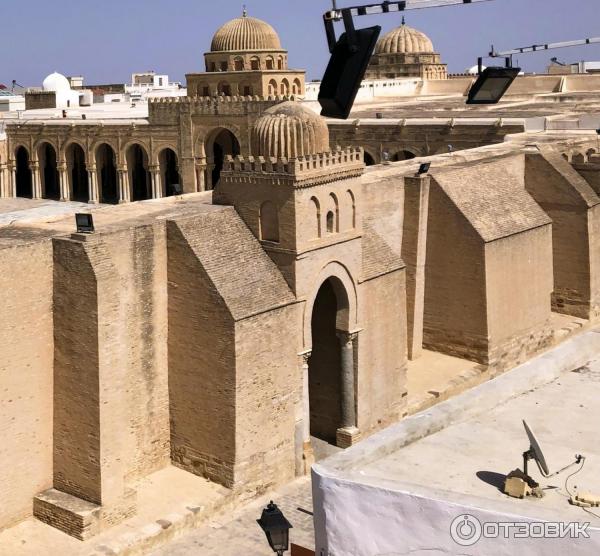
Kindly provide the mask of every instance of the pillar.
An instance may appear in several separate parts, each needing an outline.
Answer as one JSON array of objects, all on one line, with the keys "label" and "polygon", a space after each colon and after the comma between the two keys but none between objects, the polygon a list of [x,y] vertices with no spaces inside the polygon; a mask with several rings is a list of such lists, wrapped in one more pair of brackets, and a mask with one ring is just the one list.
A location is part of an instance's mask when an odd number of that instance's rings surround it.
[{"label": "pillar", "polygon": [[0,164],[0,198],[7,197],[8,197],[8,193],[7,189],[8,189],[6,182],[7,182],[6,175],[6,164]]},{"label": "pillar", "polygon": [[426,246],[430,181],[430,177],[426,175],[405,178],[404,214],[402,247],[401,255],[406,265],[407,324],[408,359],[412,360],[416,359],[422,354],[425,280]]},{"label": "pillar", "polygon": [[296,475],[301,476],[308,474],[314,461],[314,455],[311,442],[310,431],[310,410],[309,387],[309,362],[311,355],[311,351],[306,351],[299,354],[301,363],[300,367],[301,371],[302,387],[299,408],[296,421],[296,441],[297,452]]},{"label": "pillar", "polygon": [[17,191],[17,165],[15,160],[11,160],[10,165],[10,188],[11,192],[10,197],[16,197]]},{"label": "pillar", "polygon": [[196,162],[196,176],[197,190],[201,192],[206,190],[206,164],[204,160],[200,160]]},{"label": "pillar", "polygon": [[119,198],[119,203],[124,203],[130,201],[130,192],[127,165],[117,167],[118,190]]},{"label": "pillar", "polygon": [[151,188],[152,198],[157,199],[163,197],[163,189],[160,168],[161,167],[157,165],[153,165],[149,167],[151,179]]},{"label": "pillar", "polygon": [[97,173],[97,169],[95,165],[87,165],[88,177],[88,202],[92,204],[99,204],[99,195]]},{"label": "pillar", "polygon": [[211,163],[206,165],[206,190],[210,190],[214,189],[214,185],[212,182],[212,173],[216,165]]},{"label": "pillar", "polygon": [[354,332],[338,331],[337,334],[340,342],[341,356],[341,389],[342,421],[341,426],[337,431],[337,443],[338,447],[345,448],[349,447],[356,443],[360,437],[360,433],[357,427],[356,410],[356,388],[355,357],[354,359],[355,344],[358,334]]},{"label": "pillar", "polygon": [[68,172],[66,163],[60,163],[58,166],[59,179],[60,197],[60,201],[70,201],[70,189],[68,177]]},{"label": "pillar", "polygon": [[40,173],[40,166],[38,161],[30,161],[29,167],[31,172],[32,184],[32,199],[40,199],[43,197],[42,190],[41,178]]}]

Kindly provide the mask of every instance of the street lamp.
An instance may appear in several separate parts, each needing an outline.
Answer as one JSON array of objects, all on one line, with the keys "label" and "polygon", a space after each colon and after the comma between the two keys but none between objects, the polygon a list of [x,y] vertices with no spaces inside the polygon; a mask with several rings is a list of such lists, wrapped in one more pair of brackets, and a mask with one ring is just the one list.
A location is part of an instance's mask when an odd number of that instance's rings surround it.
[{"label": "street lamp", "polygon": [[257,522],[264,532],[271,548],[278,556],[282,556],[289,548],[289,529],[293,527],[285,517],[277,505],[271,501],[263,511],[261,517]]}]

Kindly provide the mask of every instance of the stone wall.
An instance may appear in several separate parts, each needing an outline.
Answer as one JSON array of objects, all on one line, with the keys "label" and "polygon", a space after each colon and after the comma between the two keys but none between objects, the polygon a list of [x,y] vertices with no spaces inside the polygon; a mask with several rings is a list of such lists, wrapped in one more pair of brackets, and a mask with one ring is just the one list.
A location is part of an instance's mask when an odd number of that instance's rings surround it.
[{"label": "stone wall", "polygon": [[41,491],[52,485],[53,368],[52,295],[52,241],[36,239],[35,243],[0,245],[0,436],[2,440],[0,444],[0,530],[32,515],[32,498]]}]

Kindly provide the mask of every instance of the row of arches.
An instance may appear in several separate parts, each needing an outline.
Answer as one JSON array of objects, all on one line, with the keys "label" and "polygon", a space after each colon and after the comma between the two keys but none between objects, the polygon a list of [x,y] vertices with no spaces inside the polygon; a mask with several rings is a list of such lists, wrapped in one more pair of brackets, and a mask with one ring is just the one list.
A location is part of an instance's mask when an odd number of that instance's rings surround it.
[{"label": "row of arches", "polygon": [[268,82],[267,93],[269,96],[282,95],[299,95],[303,94],[301,81],[297,78],[291,82],[286,78],[278,80],[272,79]]},{"label": "row of arches", "polygon": [[591,157],[598,154],[598,150],[593,148],[589,148],[584,151],[583,149],[574,151],[567,152],[562,155],[564,159],[573,164],[584,164],[588,163]]},{"label": "row of arches", "polygon": [[282,55],[274,56],[269,54],[263,56],[253,55],[249,57],[239,56],[235,56],[231,58],[217,60],[213,60],[207,63],[207,72],[243,71],[278,70],[285,70],[287,66],[285,57]]},{"label": "row of arches", "polygon": [[410,150],[405,149],[401,149],[390,154],[389,152],[385,151],[381,153],[379,158],[379,162],[377,161],[377,157],[366,150],[364,150],[364,161],[366,166],[370,166],[375,165],[382,162],[386,160],[386,156],[388,161],[392,162],[396,162],[413,159],[420,155]]},{"label": "row of arches", "polygon": [[158,166],[150,168],[148,154],[142,145],[134,143],[125,150],[125,163],[119,168],[115,151],[109,144],[103,143],[97,146],[94,152],[95,166],[89,165],[83,147],[78,143],[71,143],[64,151],[61,165],[55,148],[51,143],[43,142],[36,148],[34,160],[26,146],[19,146],[15,153],[15,196],[20,197],[71,200],[81,202],[98,202],[112,204],[129,200],[135,201],[148,199],[158,196],[170,196],[179,192],[181,183],[177,155],[173,149],[166,148],[158,153]]},{"label": "row of arches", "polygon": [[[312,223],[310,237],[316,239],[348,230],[355,229],[357,224],[356,219],[356,200],[354,194],[351,190],[347,190],[340,199],[336,193],[330,193],[326,198],[321,201],[314,195],[310,200],[312,216]],[[340,211],[340,203],[343,207]]]}]

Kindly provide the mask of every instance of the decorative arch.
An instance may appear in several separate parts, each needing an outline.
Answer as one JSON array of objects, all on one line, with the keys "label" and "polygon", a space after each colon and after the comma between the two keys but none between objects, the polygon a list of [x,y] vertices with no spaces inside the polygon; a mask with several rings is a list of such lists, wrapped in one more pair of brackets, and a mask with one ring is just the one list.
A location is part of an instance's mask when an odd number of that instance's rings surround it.
[{"label": "decorative arch", "polygon": [[57,150],[51,142],[43,141],[39,142],[36,150],[39,163],[39,167],[41,184],[41,192],[43,198],[58,200],[60,199],[60,181],[58,169],[58,163]]},{"label": "decorative arch", "polygon": [[223,167],[226,155],[236,156],[241,153],[240,141],[235,134],[230,128],[224,126],[212,130],[207,136],[205,144],[205,150],[209,165],[212,165],[211,176],[211,180],[205,183],[211,184],[213,189],[218,184]]},{"label": "decorative arch", "polygon": [[271,96],[276,96],[278,93],[278,85],[276,81],[277,80],[272,79],[269,81],[268,88],[268,95]]},{"label": "decorative arch", "polygon": [[416,158],[419,155],[410,149],[405,148],[400,150],[395,153],[391,159],[394,162],[409,160]]},{"label": "decorative arch", "polygon": [[321,209],[319,201],[316,197],[312,196],[310,200],[311,206],[311,219],[314,224],[312,226],[313,233],[313,237],[318,238],[322,238],[321,221]]},{"label": "decorative arch", "polygon": [[331,279],[337,297],[344,302],[338,308],[336,319],[336,328],[341,331],[345,331],[349,332],[358,329],[358,308],[357,291],[355,283],[348,269],[341,263],[337,261],[331,261],[323,267],[313,282],[315,286],[305,306],[303,318],[304,332],[303,336],[304,346],[304,350],[310,350],[312,347],[312,336],[311,323],[315,300],[321,287],[326,280]]},{"label": "decorative arch", "polygon": [[219,95],[223,95],[228,97],[232,95],[232,91],[231,86],[228,82],[224,81],[219,82],[219,83],[217,87],[217,91]]},{"label": "decorative arch", "polygon": [[280,239],[279,226],[279,218],[277,206],[272,201],[266,201],[261,205],[259,217],[260,225],[260,239],[264,241],[268,241],[276,243],[279,243]]},{"label": "decorative arch", "polygon": [[244,59],[241,57],[237,57],[235,58],[234,59],[234,71],[243,71],[244,69]]},{"label": "decorative arch", "polygon": [[261,68],[260,58],[257,56],[252,56],[250,60],[250,66],[251,70],[260,70]]},{"label": "decorative arch", "polygon": [[274,70],[275,68],[275,62],[273,57],[271,56],[267,56],[265,60],[265,65],[267,70]]},{"label": "decorative arch", "polygon": [[87,168],[87,154],[83,146],[77,141],[70,141],[64,150],[67,167],[67,173],[69,184],[70,194],[70,198],[75,201],[82,202],[89,202],[89,178]]},{"label": "decorative arch", "polygon": [[366,149],[363,148],[364,154],[363,153],[364,158],[364,162],[366,166],[372,166],[376,164],[376,160],[375,155],[370,152]]},{"label": "decorative arch", "polygon": [[283,56],[280,55],[277,60],[277,66],[278,70],[283,70],[284,68],[284,60]]},{"label": "decorative arch", "polygon": [[158,155],[158,163],[160,171],[162,190],[162,194],[167,197],[179,194],[182,190],[181,183],[181,179],[179,169],[179,161],[176,149],[169,147],[164,147]]},{"label": "decorative arch", "polygon": [[[329,198],[329,202],[327,216],[327,233],[338,233],[340,230],[340,218],[339,201],[337,195],[334,193],[330,193]],[[330,213],[332,216],[331,227],[330,224]]]},{"label": "decorative arch", "polygon": [[297,78],[293,80],[292,90],[292,94],[297,95],[301,95],[302,93],[302,86],[301,81]]},{"label": "decorative arch", "polygon": [[347,195],[351,212],[350,213],[350,222],[349,222],[351,229],[356,229],[356,202],[355,197],[352,191],[349,188],[347,191]]},{"label": "decorative arch", "polygon": [[33,198],[33,183],[30,165],[30,154],[28,149],[24,145],[19,145],[15,150],[16,178],[16,196],[20,197]]},{"label": "decorative arch", "polygon": [[289,95],[290,87],[289,81],[285,78],[281,81],[280,90],[281,95]]},{"label": "decorative arch", "polygon": [[152,198],[151,191],[151,185],[149,167],[149,159],[148,152],[142,143],[138,142],[133,142],[128,145],[125,150],[125,155],[132,201],[140,201]]},{"label": "decorative arch", "polygon": [[119,200],[117,169],[117,157],[116,150],[108,143],[102,143],[94,147],[94,157],[96,168],[100,202],[108,204],[116,204]]}]

